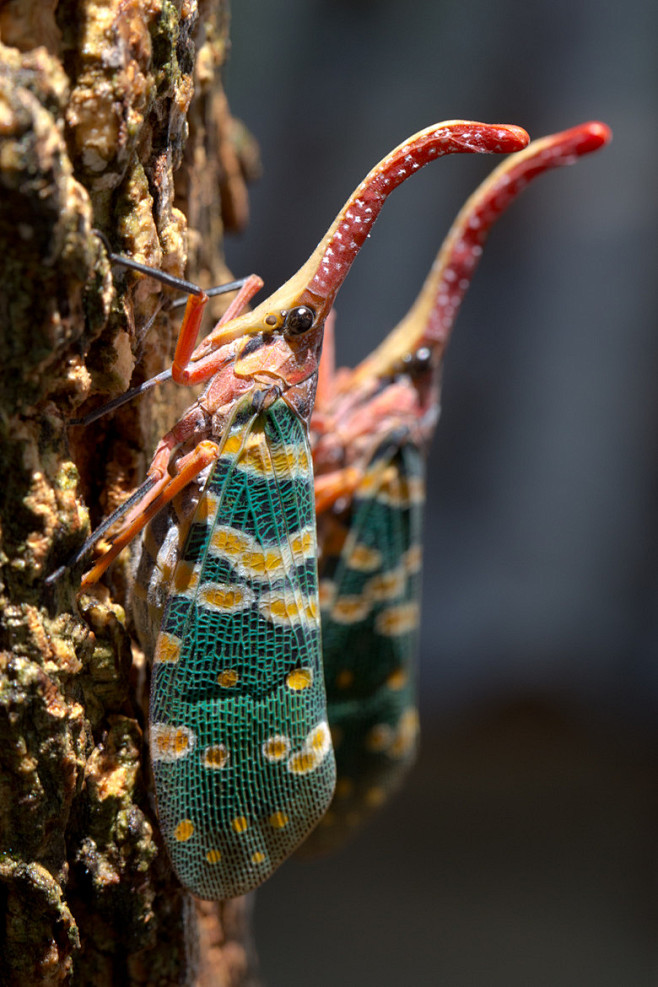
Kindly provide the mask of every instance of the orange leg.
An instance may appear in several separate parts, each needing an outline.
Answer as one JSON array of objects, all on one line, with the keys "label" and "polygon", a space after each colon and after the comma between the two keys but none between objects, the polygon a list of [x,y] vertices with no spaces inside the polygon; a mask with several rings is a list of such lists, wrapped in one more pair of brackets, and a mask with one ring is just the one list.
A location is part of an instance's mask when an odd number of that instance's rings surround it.
[{"label": "orange leg", "polygon": [[100,558],[89,572],[82,578],[81,589],[86,589],[98,580],[117,556],[161,509],[194,479],[198,474],[215,460],[220,452],[216,443],[209,441],[201,441],[189,455],[180,460],[178,473],[173,477],[167,474],[157,481],[140,502],[133,508],[120,532],[114,538],[111,546]]},{"label": "orange leg", "polygon": [[[192,362],[200,323],[209,296],[204,294],[200,296],[190,295],[180,330],[172,367],[172,378],[178,384],[191,385],[203,382],[213,376],[224,358],[216,357],[212,352],[203,359],[198,359]],[[200,358],[212,345],[214,331],[239,315],[245,306],[263,285],[262,279],[255,275],[250,275],[215,327],[212,333],[202,341],[197,350]]]},{"label": "orange leg", "polygon": [[[146,525],[157,512],[217,457],[219,448],[215,442],[203,441],[190,453],[179,460],[173,478],[168,471],[171,454],[181,441],[193,434],[198,422],[198,409],[193,407],[160,442],[146,476],[151,482],[133,505],[129,506],[123,522],[110,547],[98,560],[82,581],[82,587],[86,588],[97,581],[120,552]],[[210,295],[201,291],[188,297],[170,375],[176,382],[185,385],[195,384],[211,378],[222,364],[223,356],[210,352],[204,359],[194,361],[194,350],[202,317]],[[245,281],[214,329],[239,315],[247,303],[262,286],[262,279],[252,274]],[[89,550],[94,541],[93,534],[82,550]],[[208,348],[206,339],[200,346],[201,353]],[[114,519],[119,520],[122,512],[119,508]],[[161,272],[152,272],[158,278]]]}]

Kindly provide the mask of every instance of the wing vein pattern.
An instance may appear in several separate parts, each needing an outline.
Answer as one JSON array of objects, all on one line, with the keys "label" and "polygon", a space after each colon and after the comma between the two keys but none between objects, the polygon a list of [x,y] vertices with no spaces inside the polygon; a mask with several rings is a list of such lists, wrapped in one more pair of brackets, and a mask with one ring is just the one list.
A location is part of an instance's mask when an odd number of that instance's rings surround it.
[{"label": "wing vein pattern", "polygon": [[249,401],[235,416],[223,452],[209,474],[178,561],[155,648],[150,713],[150,740],[161,829],[174,867],[184,885],[203,898],[222,899],[245,893],[266,879],[314,828],[333,798],[335,767],[328,726],[321,651],[311,456],[304,424],[281,398],[265,410],[254,412]]}]

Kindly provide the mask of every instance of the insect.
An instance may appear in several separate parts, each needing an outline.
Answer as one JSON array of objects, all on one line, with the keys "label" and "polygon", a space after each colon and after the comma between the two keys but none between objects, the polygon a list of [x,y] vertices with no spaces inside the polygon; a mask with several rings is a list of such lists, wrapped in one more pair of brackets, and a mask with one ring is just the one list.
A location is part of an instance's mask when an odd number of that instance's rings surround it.
[{"label": "insect", "polygon": [[492,225],[534,177],[599,148],[611,138],[607,126],[588,123],[534,142],[499,165],[462,208],[412,309],[380,347],[355,370],[332,373],[332,346],[326,347],[312,428],[318,534],[322,637],[329,720],[337,758],[337,787],[332,805],[301,851],[306,855],[335,848],[386,799],[399,784],[414,757],[417,744],[416,680],[425,456],[438,416],[442,359],[458,311]]},{"label": "insect", "polygon": [[429,127],[398,146],[360,183],[302,270],[250,313],[237,314],[261,282],[250,278],[215,329],[194,349],[204,297],[190,296],[171,373],[181,384],[208,380],[207,389],[159,443],[146,480],[132,498],[118,534],[83,582],[88,587],[149,521],[135,582],[135,617],[146,647],[154,646],[150,709],[150,742],[160,826],[173,867],[184,886],[203,899],[223,899],[243,894],[260,884],[302,842],[326,811],[334,790],[335,768],[326,712],[321,658],[312,464],[308,438],[324,324],[338,290],[390,191],[433,158],[450,152],[509,151],[526,145],[528,136],[521,128],[454,121]]}]

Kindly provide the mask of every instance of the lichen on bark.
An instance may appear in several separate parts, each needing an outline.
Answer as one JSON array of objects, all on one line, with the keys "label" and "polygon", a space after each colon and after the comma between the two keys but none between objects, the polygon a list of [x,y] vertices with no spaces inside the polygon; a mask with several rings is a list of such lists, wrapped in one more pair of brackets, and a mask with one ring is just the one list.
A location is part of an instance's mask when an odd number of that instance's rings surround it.
[{"label": "lichen on bark", "polygon": [[[0,233],[4,263],[0,299],[0,461],[5,481],[0,487],[0,883],[3,915],[0,981],[4,984],[245,984],[251,981],[245,903],[196,906],[172,876],[157,830],[144,743],[144,713],[148,671],[131,644],[125,594],[126,581],[120,565],[95,597],[76,596],[79,574],[70,570],[48,591],[43,578],[79,547],[91,525],[116,505],[140,480],[157,432],[171,423],[175,410],[157,411],[172,394],[140,401],[86,429],[66,424],[74,414],[106,400],[167,365],[177,325],[166,312],[167,291],[148,279],[109,269],[104,246],[91,230],[101,228],[115,249],[175,273],[218,283],[226,276],[221,249],[224,215],[232,225],[247,221],[243,174],[219,77],[226,51],[228,16],[223,0],[52,0],[48,3],[11,0],[0,7]],[[177,390],[174,405],[189,404],[189,395]],[[155,316],[148,335],[141,330]]]}]

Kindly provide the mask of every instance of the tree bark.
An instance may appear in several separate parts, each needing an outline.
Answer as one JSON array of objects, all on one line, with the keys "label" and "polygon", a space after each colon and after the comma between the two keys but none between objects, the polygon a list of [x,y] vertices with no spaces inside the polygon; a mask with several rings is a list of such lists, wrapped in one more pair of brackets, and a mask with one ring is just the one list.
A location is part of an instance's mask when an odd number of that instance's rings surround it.
[{"label": "tree bark", "polygon": [[[77,596],[80,572],[69,571],[49,590],[45,578],[77,549],[92,527],[142,480],[154,441],[191,399],[183,388],[145,397],[86,428],[66,425],[71,417],[122,392],[169,364],[178,322],[163,309],[170,293],[149,279],[109,268],[105,248],[91,229],[103,230],[115,251],[205,284],[226,280],[221,243],[225,226],[247,222],[245,171],[219,77],[228,44],[227,0],[0,0],[0,240],[4,270],[0,292],[0,464],[1,579],[0,590],[0,891],[2,906],[0,980],[3,984],[241,985],[253,983],[248,908],[244,900],[218,905],[194,902],[173,877],[159,836],[144,740],[148,669],[131,639],[126,573],[120,561],[95,596]],[[254,161],[254,147],[242,140],[244,162]]]}]

